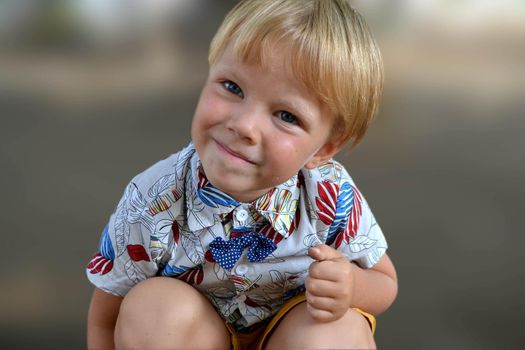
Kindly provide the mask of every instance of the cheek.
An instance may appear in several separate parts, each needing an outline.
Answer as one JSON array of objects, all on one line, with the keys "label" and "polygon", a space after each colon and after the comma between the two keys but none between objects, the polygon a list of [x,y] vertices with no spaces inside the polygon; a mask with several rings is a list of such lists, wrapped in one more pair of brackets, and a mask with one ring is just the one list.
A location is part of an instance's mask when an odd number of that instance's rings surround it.
[{"label": "cheek", "polygon": [[[272,154],[276,163],[285,168],[298,168],[294,170],[299,170],[304,165],[313,151],[309,150],[312,146],[306,142],[301,142],[301,140],[288,137],[274,137],[272,141]],[[286,157],[282,157],[283,151],[285,149]]]},{"label": "cheek", "polygon": [[227,114],[228,106],[223,100],[212,93],[208,91],[204,90],[199,100],[194,117],[193,122],[199,126],[208,128],[219,122],[221,122]]},{"label": "cheek", "polygon": [[202,137],[204,137],[205,132],[213,126],[217,122],[216,119],[217,114],[215,111],[214,107],[216,104],[209,96],[204,90],[200,97],[193,117],[191,129],[191,134],[193,142],[199,143]]}]

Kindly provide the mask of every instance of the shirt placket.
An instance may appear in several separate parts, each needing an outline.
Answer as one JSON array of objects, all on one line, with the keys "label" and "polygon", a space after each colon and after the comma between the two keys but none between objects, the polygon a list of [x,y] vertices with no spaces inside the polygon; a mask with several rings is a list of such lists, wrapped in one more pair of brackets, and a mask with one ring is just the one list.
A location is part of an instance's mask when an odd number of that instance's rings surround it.
[{"label": "shirt placket", "polygon": [[[251,268],[246,258],[246,249],[244,249],[243,253],[231,271],[231,279],[236,291],[236,296],[235,298],[239,306],[241,313],[245,314],[245,304],[246,296],[245,292],[255,283],[250,280],[250,275]],[[253,230],[254,226],[254,221],[250,213],[250,209],[248,205],[242,205],[234,209],[232,220],[233,219],[232,229],[241,231],[246,230]]]}]

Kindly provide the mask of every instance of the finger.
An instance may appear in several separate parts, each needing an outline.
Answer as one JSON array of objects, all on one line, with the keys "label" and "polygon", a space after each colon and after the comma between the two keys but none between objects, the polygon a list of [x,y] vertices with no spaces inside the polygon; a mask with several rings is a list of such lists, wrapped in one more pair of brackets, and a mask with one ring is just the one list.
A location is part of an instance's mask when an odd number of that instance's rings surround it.
[{"label": "finger", "polygon": [[333,248],[328,246],[328,245],[323,244],[319,244],[309,249],[308,252],[309,256],[318,261],[321,261],[335,259],[343,257],[341,253]]},{"label": "finger", "polygon": [[336,283],[336,282],[319,279],[315,279],[308,276],[305,281],[305,287],[308,292],[316,296],[325,297],[336,298],[340,298],[349,295],[349,287],[343,284]]},{"label": "finger", "polygon": [[324,310],[320,310],[315,308],[307,303],[306,307],[309,314],[313,319],[319,322],[323,322],[323,323],[332,321],[336,319],[336,316],[332,313],[328,311]]},{"label": "finger", "polygon": [[328,260],[319,262],[315,262],[310,265],[309,270],[309,276],[317,279],[321,279],[333,281],[349,281],[352,276],[352,267],[348,261],[344,258],[341,258],[345,260]]},{"label": "finger", "polygon": [[339,308],[341,308],[340,303],[336,299],[327,297],[323,297],[317,296],[307,291],[305,294],[307,303],[316,309],[320,310],[324,310],[333,313]]}]

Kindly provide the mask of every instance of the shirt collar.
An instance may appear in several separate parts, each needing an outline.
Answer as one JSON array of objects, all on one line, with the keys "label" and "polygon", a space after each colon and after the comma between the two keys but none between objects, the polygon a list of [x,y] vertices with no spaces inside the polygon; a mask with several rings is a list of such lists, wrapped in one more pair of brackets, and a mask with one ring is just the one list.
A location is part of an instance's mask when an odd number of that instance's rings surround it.
[{"label": "shirt collar", "polygon": [[[195,151],[190,160],[190,168],[186,176],[186,199],[188,228],[193,232],[205,229],[223,221],[225,217],[237,207],[243,204],[213,186],[203,173],[199,157]],[[297,208],[300,191],[297,174],[287,181],[277,186],[256,200],[251,203],[245,203],[258,212],[269,222],[273,229],[286,239],[294,228],[293,222]]]},{"label": "shirt collar", "polygon": [[297,208],[300,192],[298,177],[299,176],[295,175],[284,183],[280,184],[252,203],[252,207],[260,213],[265,218],[269,221],[274,230],[286,238],[292,233],[293,229],[293,224]]}]

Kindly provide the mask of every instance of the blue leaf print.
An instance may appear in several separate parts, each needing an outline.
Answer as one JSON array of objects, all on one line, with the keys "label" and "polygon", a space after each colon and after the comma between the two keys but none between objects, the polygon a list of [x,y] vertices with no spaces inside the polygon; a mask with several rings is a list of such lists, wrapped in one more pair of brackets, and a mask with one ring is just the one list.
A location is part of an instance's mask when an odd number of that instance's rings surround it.
[{"label": "blue leaf print", "polygon": [[232,230],[232,234],[233,232],[238,233],[243,233],[254,232],[254,228],[249,226],[240,226],[236,227],[233,227]]},{"label": "blue leaf print", "polygon": [[105,228],[104,228],[99,247],[99,251],[101,255],[105,258],[110,260],[114,260],[115,258],[115,254],[109,234],[108,230],[108,226],[107,224]]},{"label": "blue leaf print", "polygon": [[174,276],[178,275],[184,272],[190,268],[188,267],[182,266],[182,268],[180,268],[176,266],[167,265],[164,269],[161,274],[163,276],[168,276],[166,277]]},{"label": "blue leaf print", "polygon": [[326,244],[331,245],[338,233],[344,231],[346,227],[348,220],[350,214],[354,205],[354,188],[348,182],[344,182],[340,189],[339,195],[337,199],[337,205],[335,217],[329,230]]},{"label": "blue leaf print", "polygon": [[222,192],[214,187],[210,183],[208,185],[197,190],[198,195],[202,202],[211,207],[218,208],[218,205],[227,206],[237,206],[240,204],[232,198]]}]

